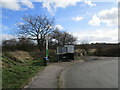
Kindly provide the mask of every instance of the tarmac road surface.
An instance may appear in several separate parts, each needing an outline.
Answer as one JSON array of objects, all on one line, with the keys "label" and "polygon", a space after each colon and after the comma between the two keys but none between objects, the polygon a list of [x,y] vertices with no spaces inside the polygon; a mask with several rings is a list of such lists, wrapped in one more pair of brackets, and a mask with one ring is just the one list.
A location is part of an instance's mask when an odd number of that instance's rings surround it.
[{"label": "tarmac road surface", "polygon": [[[89,59],[90,59],[90,62],[80,63],[75,64],[63,71],[61,75],[62,83],[62,88],[118,88],[118,58],[116,57],[101,57],[94,59],[89,57],[89,58],[87,58],[89,62]],[[91,60],[93,59],[93,61]]]}]

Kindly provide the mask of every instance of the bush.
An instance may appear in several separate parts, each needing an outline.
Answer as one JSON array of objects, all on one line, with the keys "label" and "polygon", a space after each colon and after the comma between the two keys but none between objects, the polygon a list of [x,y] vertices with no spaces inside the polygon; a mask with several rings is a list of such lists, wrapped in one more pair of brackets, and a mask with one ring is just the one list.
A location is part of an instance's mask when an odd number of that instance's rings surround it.
[{"label": "bush", "polygon": [[19,38],[17,41],[16,39],[4,40],[2,43],[2,47],[3,51],[11,51],[20,50],[27,51],[31,51],[36,48],[36,47],[32,40],[29,39],[24,37]]},{"label": "bush", "polygon": [[109,48],[105,49],[107,48],[101,48],[101,50],[98,50],[98,51],[94,53],[94,55],[101,56],[108,56],[119,57],[120,55],[120,47],[113,47]]},{"label": "bush", "polygon": [[32,65],[35,66],[43,66],[44,65],[43,60],[44,59],[36,59],[35,61],[34,59]]},{"label": "bush", "polygon": [[52,62],[57,62],[58,60],[57,59],[57,55],[50,55],[49,57],[49,61]]}]

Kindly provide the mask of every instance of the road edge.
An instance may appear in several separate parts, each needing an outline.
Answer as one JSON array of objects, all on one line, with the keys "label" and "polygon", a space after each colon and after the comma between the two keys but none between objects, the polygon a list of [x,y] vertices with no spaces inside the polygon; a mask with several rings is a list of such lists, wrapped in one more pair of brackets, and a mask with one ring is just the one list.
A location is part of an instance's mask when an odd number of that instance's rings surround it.
[{"label": "road edge", "polygon": [[63,74],[67,69],[74,65],[78,63],[84,63],[86,61],[82,60],[77,60],[79,61],[72,64],[68,65],[70,66],[65,67],[62,69],[61,70],[58,74],[57,77],[57,87],[60,88],[64,88],[64,85]]}]

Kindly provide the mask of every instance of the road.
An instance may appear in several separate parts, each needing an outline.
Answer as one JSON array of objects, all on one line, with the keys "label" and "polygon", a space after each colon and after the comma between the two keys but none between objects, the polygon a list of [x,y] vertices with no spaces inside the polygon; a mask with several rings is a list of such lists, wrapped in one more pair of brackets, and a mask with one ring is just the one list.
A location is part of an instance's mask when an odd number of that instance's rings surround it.
[{"label": "road", "polygon": [[41,88],[58,88],[59,87],[58,83],[59,75],[62,70],[64,70],[64,68],[66,68],[74,64],[78,63],[82,63],[82,59],[81,61],[79,60],[74,60],[76,61],[68,62],[60,62],[52,63],[45,67],[42,71],[38,72],[38,74],[34,77],[32,79],[29,84],[24,87],[25,89],[26,90],[26,88],[29,90],[29,89],[32,90],[33,89],[34,90],[34,88],[38,88],[38,90]]},{"label": "road", "polygon": [[[118,59],[116,56],[115,58],[109,57],[104,57],[95,59],[88,58],[89,61],[89,59],[92,61],[83,63],[78,63],[70,67],[63,71],[62,76],[61,74],[62,84],[62,88],[118,88]],[[93,59],[94,61],[91,60]]]}]

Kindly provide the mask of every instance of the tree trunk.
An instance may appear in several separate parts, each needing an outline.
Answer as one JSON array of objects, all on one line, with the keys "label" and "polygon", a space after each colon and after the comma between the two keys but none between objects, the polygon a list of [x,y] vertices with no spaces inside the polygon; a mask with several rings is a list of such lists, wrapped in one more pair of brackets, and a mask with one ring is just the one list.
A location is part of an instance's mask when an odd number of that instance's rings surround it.
[{"label": "tree trunk", "polygon": [[45,57],[44,51],[44,47],[43,42],[40,42],[40,39],[37,39],[38,48],[40,52],[40,57],[43,58]]}]

